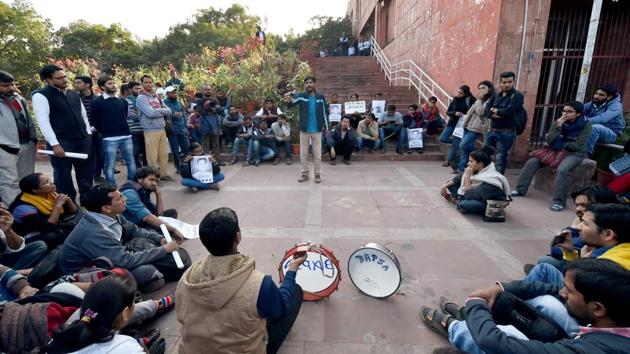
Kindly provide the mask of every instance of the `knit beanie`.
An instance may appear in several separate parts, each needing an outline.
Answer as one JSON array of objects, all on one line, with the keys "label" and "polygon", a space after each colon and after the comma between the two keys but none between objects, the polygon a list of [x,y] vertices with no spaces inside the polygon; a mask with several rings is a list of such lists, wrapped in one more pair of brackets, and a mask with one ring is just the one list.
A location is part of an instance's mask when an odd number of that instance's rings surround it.
[{"label": "knit beanie", "polygon": [[616,87],[611,84],[606,84],[597,88],[596,90],[601,90],[605,92],[608,96],[612,96],[616,94],[617,92],[617,91]]},{"label": "knit beanie", "polygon": [[571,101],[567,103],[566,102],[565,106],[569,106],[575,109],[575,111],[579,114],[581,114],[583,111],[583,103],[579,101]]}]

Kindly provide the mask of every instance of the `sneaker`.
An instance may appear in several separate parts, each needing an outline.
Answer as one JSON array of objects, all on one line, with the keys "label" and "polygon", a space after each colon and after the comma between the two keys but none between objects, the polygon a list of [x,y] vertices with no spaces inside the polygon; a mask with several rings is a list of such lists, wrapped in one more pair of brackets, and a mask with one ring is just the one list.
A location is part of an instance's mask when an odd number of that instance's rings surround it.
[{"label": "sneaker", "polygon": [[232,148],[233,145],[232,144],[228,144],[224,147],[228,148]]},{"label": "sneaker", "polygon": [[229,165],[233,165],[237,163],[237,159],[235,158],[231,159],[228,163]]},{"label": "sneaker", "polygon": [[396,149],[396,153],[400,155],[403,155],[403,153],[401,149]]},{"label": "sneaker", "polygon": [[350,160],[348,160],[344,159],[343,162],[345,165],[351,165],[351,164]]},{"label": "sneaker", "polygon": [[214,183],[210,184],[210,189],[212,190],[219,191],[220,189],[220,187],[218,183]]},{"label": "sneaker", "polygon": [[524,196],[524,194],[517,190],[514,190],[510,192],[510,196],[513,197],[517,197]]},{"label": "sneaker", "polygon": [[261,161],[260,160],[256,160],[254,163],[255,167],[258,167],[260,165]]},{"label": "sneaker", "polygon": [[174,308],[175,304],[175,292],[173,289],[173,291],[157,300],[153,300],[156,304],[157,308],[157,313],[163,313],[168,311]]},{"label": "sneaker", "polygon": [[160,179],[162,181],[168,182],[172,182],[176,180],[175,179],[168,175],[163,175],[165,176],[161,176]]},{"label": "sneaker", "polygon": [[286,163],[287,165],[291,165],[292,163],[292,158],[290,157],[286,159]]},{"label": "sneaker", "polygon": [[273,162],[273,165],[278,165],[280,161],[279,157],[276,157]]},{"label": "sneaker", "polygon": [[314,182],[317,183],[321,183],[322,179],[321,180],[321,175],[319,174],[315,174]]},{"label": "sneaker", "polygon": [[407,150],[406,153],[406,154],[410,155],[413,154],[413,151],[411,150]]},{"label": "sneaker", "polygon": [[335,164],[336,166],[336,159],[331,159],[330,161],[330,165],[334,166]]},{"label": "sneaker", "polygon": [[565,208],[565,206],[560,204],[554,203],[550,206],[550,210],[553,211],[559,212],[564,210]]},{"label": "sneaker", "polygon": [[535,266],[534,264],[529,264],[529,263],[524,265],[523,270],[526,275],[530,275],[529,274]]},{"label": "sneaker", "polygon": [[197,193],[199,190],[198,188],[194,187],[188,187],[189,191],[193,193]]},{"label": "sneaker", "polygon": [[416,152],[419,154],[423,154],[423,149],[420,149]]},{"label": "sneaker", "polygon": [[242,164],[242,167],[245,167],[250,166],[250,162],[246,160],[246,162],[245,160]]},{"label": "sneaker", "polygon": [[308,180],[309,178],[309,177],[308,173],[303,173],[298,180],[299,183],[304,182]]}]

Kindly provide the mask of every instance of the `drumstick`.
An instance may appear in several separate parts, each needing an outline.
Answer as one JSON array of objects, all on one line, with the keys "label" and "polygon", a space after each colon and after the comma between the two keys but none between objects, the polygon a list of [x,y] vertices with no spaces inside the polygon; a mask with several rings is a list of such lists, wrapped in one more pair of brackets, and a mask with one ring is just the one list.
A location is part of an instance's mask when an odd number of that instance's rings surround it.
[{"label": "drumstick", "polygon": [[[172,254],[176,264],[179,269],[183,269],[184,265],[182,260],[177,250],[176,250],[172,252]],[[172,240],[171,236],[165,224],[160,224],[160,228],[167,242],[171,242]]]}]

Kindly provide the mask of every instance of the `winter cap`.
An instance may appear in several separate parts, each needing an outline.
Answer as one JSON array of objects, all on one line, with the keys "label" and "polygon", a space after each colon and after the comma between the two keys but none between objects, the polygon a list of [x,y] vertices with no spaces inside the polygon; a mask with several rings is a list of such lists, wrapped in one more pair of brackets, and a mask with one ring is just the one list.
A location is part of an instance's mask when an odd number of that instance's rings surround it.
[{"label": "winter cap", "polygon": [[608,83],[597,88],[596,90],[601,90],[605,92],[608,96],[612,96],[616,94],[617,92],[617,91],[616,87],[611,84]]}]

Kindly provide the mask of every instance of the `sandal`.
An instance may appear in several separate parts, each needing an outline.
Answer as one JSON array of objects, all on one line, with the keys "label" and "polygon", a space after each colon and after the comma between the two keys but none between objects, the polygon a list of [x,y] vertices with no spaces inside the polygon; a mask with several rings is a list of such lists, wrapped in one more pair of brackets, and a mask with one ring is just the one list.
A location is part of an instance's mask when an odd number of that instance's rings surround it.
[{"label": "sandal", "polygon": [[464,321],[465,319],[465,307],[456,303],[449,301],[446,297],[442,296],[440,298],[440,308],[443,312],[452,316],[457,320]]},{"label": "sandal", "polygon": [[420,310],[419,314],[421,318],[427,327],[437,333],[445,337],[448,337],[448,328],[453,321],[455,321],[455,318],[449,314],[441,314],[438,310],[424,306]]},{"label": "sandal", "polygon": [[450,167],[450,163],[449,162],[445,162],[440,165],[443,167]]}]

